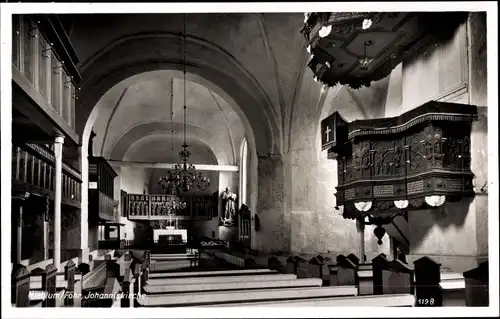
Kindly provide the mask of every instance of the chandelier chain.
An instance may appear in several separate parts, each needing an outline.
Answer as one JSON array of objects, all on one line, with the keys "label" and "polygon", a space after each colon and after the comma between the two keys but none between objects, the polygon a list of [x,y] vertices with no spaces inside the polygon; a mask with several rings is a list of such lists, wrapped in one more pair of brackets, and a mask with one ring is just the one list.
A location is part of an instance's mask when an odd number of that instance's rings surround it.
[{"label": "chandelier chain", "polygon": [[[194,165],[187,163],[191,154],[188,149],[187,140],[187,63],[186,59],[187,53],[186,15],[184,12],[183,17],[183,25],[182,46],[181,46],[183,58],[183,116],[184,120],[183,127],[183,139],[182,150],[179,154],[182,160],[181,163],[174,165],[173,172],[168,171],[166,176],[161,178],[159,182],[164,192],[171,191],[173,197],[176,190],[188,191],[193,188],[197,188],[205,191],[210,186],[210,179],[205,177],[199,172],[197,173]],[[173,132],[174,132],[173,123],[173,95],[174,85],[172,81],[172,110],[171,114],[172,130],[172,152],[174,151]]]},{"label": "chandelier chain", "polygon": [[186,115],[187,111],[186,98],[186,91],[187,93],[186,86],[186,56],[186,15],[184,12],[183,19],[183,66],[184,86],[184,104],[183,108],[184,112],[184,148],[186,148],[187,147],[186,142],[186,122],[187,120]]}]

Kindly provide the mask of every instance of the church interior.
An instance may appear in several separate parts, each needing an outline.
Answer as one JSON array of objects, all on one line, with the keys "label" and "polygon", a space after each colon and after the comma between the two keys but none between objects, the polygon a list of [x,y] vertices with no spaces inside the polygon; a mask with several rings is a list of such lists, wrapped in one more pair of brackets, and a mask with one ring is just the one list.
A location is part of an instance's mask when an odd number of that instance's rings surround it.
[{"label": "church interior", "polygon": [[[12,35],[11,304],[15,307],[173,307],[296,306],[480,307],[489,306],[488,251],[488,162],[486,12],[310,12],[305,13],[240,13],[102,14],[76,14],[12,14]],[[66,298],[52,297],[61,292]]]}]

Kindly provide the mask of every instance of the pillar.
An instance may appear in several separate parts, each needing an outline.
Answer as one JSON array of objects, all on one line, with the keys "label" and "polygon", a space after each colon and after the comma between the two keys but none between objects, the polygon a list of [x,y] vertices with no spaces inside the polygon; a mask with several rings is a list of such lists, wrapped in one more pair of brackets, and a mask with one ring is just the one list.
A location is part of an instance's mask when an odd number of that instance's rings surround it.
[{"label": "pillar", "polygon": [[281,155],[262,155],[258,157],[258,189],[257,206],[253,216],[258,215],[260,226],[260,230],[256,232],[252,232],[252,249],[268,252],[290,252],[291,237],[290,224],[286,212],[285,183],[285,168],[283,159]]},{"label": "pillar", "polygon": [[44,254],[44,260],[50,259],[49,258],[49,222],[50,204],[50,200],[47,196],[45,199],[45,209],[43,223],[43,234]]},{"label": "pillar", "polygon": [[[89,214],[88,207],[88,198],[89,176],[89,168],[88,155],[87,157],[88,151],[84,147],[80,147],[81,163],[82,179],[81,190],[81,194],[80,227],[81,262],[85,263],[89,263],[89,222],[88,218]],[[92,231],[94,238],[98,236],[98,233],[96,234],[99,230],[94,227]],[[85,138],[84,140],[84,146],[85,144]],[[95,244],[97,247],[97,242]]]},{"label": "pillar", "polygon": [[360,243],[359,244],[359,254],[360,264],[366,263],[365,262],[365,227],[364,223],[362,219],[358,219],[356,223],[357,223],[357,227],[359,238]]},{"label": "pillar", "polygon": [[54,200],[54,250],[53,257],[54,265],[58,268],[60,264],[61,260],[60,258],[61,254],[61,210],[62,188],[62,149],[64,141],[64,137],[60,136],[55,138],[54,148],[55,158],[55,187],[54,191],[55,195]]},{"label": "pillar", "polygon": [[22,256],[22,234],[23,206],[23,201],[19,201],[19,211],[17,221],[17,243],[16,260],[16,264],[20,264]]}]

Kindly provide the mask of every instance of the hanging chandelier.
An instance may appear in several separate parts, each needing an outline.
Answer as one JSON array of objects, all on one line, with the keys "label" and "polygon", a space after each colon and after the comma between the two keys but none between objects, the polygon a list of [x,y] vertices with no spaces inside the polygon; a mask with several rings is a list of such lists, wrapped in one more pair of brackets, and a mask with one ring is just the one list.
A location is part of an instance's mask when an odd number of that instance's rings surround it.
[{"label": "hanging chandelier", "polygon": [[[184,91],[183,102],[184,102],[183,109],[184,116],[183,127],[183,139],[182,150],[179,154],[181,159],[180,163],[175,164],[172,171],[167,171],[167,176],[163,177],[160,181],[164,184],[168,185],[170,189],[179,189],[183,191],[188,191],[194,189],[207,190],[210,184],[210,179],[202,175],[202,172],[196,172],[196,167],[188,162],[191,155],[186,140],[186,126],[187,122],[186,117],[187,110],[186,103],[186,27],[186,14],[184,14],[183,51],[183,81],[184,85],[183,87]],[[172,121],[172,137],[173,135],[173,105],[172,107],[171,119]]]},{"label": "hanging chandelier", "polygon": [[167,215],[173,215],[176,211],[185,209],[187,206],[186,202],[179,197],[176,193],[176,188],[171,184],[167,178],[164,177],[159,180],[159,184],[162,189],[162,194],[166,195],[163,201],[160,206],[161,212],[166,211]]}]

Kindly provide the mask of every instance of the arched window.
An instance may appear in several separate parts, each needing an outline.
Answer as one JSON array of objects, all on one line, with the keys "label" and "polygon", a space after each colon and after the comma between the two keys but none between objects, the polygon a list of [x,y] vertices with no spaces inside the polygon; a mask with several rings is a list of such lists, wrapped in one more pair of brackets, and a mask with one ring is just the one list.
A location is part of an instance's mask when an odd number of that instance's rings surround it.
[{"label": "arched window", "polygon": [[240,206],[243,204],[247,204],[247,182],[248,160],[248,149],[247,142],[246,138],[243,138],[240,149],[240,154],[239,177],[239,190]]}]

